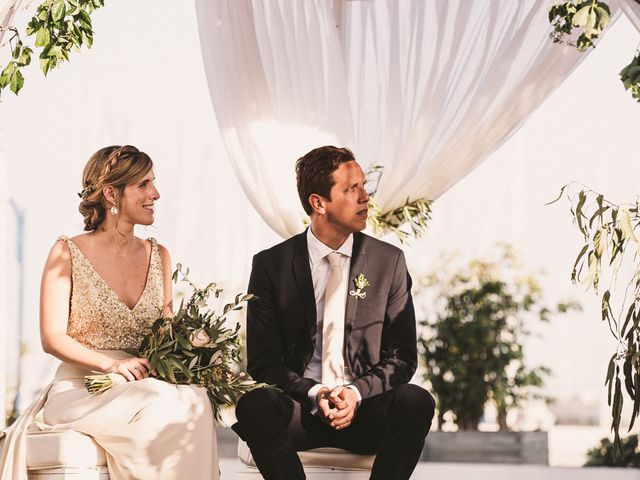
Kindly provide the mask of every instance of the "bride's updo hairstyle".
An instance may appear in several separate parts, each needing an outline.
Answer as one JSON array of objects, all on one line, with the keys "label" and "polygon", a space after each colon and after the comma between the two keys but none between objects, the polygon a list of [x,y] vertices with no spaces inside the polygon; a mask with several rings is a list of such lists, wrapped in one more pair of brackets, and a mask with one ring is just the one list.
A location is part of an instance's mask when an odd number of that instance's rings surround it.
[{"label": "bride's updo hairstyle", "polygon": [[103,187],[112,186],[119,192],[118,199],[121,199],[126,185],[137,182],[145,176],[153,166],[151,158],[145,153],[130,145],[123,146],[112,146],[103,148],[94,153],[87,163],[84,169],[82,179],[83,190],[78,194],[82,200],[78,208],[84,219],[84,231],[94,231],[104,222],[106,214],[111,206],[103,196]]}]

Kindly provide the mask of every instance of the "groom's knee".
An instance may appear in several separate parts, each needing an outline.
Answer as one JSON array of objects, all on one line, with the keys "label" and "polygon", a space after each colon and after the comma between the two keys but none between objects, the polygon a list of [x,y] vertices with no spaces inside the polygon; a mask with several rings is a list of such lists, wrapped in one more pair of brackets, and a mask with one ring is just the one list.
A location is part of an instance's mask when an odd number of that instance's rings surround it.
[{"label": "groom's knee", "polygon": [[252,423],[260,422],[260,419],[272,417],[277,410],[281,401],[279,397],[280,393],[270,388],[258,388],[243,395],[239,400],[236,407],[236,418],[241,424],[249,422]]},{"label": "groom's knee", "polygon": [[395,387],[396,393],[395,411],[398,412],[407,425],[422,429],[426,427],[425,435],[428,431],[435,411],[435,401],[429,392],[419,386],[411,384],[405,384]]}]

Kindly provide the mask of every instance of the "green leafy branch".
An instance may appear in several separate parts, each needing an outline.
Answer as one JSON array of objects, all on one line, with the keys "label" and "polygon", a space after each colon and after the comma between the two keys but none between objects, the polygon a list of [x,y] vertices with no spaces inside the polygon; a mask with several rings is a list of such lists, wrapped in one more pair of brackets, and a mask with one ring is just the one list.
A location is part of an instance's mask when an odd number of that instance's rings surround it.
[{"label": "green leafy branch", "polygon": [[570,36],[575,28],[580,29],[580,33],[575,42],[569,39],[568,44],[574,46],[581,52],[585,51],[589,48],[594,46],[593,40],[597,39],[599,35],[610,24],[610,8],[606,3],[595,0],[572,0],[551,6],[549,12],[549,20],[553,26],[553,30],[550,35],[554,43],[563,43],[566,37]]},{"label": "green leafy branch", "polygon": [[370,211],[369,222],[375,234],[384,234],[390,232],[394,233],[398,238],[403,243],[410,238],[420,238],[426,231],[428,226],[428,222],[431,218],[431,201],[426,199],[419,199],[411,201],[407,199],[404,205],[383,213],[372,197],[369,202],[369,207]]},{"label": "green leafy branch", "polygon": [[[572,33],[575,28],[580,32],[575,42],[568,40],[568,44],[576,47],[578,51],[583,52],[595,46],[594,42],[610,23],[610,9],[606,2],[594,0],[569,0],[550,7],[548,16],[553,29],[550,35],[554,43],[563,43]],[[619,72],[620,78],[626,90],[630,90],[633,98],[640,102],[640,51],[635,54],[632,61]],[[640,4],[640,0],[635,1]]]},{"label": "green leafy branch", "polygon": [[629,65],[626,66],[620,73],[620,77],[626,90],[630,90],[633,98],[640,102],[640,51],[639,51]]},{"label": "green leafy branch", "polygon": [[[68,61],[71,50],[79,51],[82,46],[91,48],[93,41],[93,30],[91,15],[95,9],[104,6],[104,0],[46,0],[37,9],[35,14],[29,22],[26,29],[26,36],[35,36],[35,47],[41,49],[39,56],[41,69],[45,77],[51,69],[58,67],[61,62]],[[0,76],[0,94],[8,85],[14,94],[18,94],[24,83],[22,68],[30,64],[33,51],[30,47],[24,46],[16,27],[10,27],[13,34],[11,39],[12,59],[3,70]]]},{"label": "green leafy branch", "polygon": [[375,200],[375,195],[384,167],[374,164],[367,169],[366,177],[368,186],[367,190],[370,194],[368,222],[376,235],[383,235],[390,232],[394,233],[403,244],[410,238],[419,238],[425,233],[428,226],[428,222],[431,218],[431,201],[425,198],[410,201],[408,197],[403,206],[383,212]]},{"label": "green leafy branch", "polygon": [[[601,274],[610,273],[611,283],[601,296],[601,317],[618,343],[616,350],[612,355],[608,365],[605,383],[608,389],[608,403],[612,409],[612,423],[611,428],[614,433],[614,444],[620,451],[621,447],[619,432],[625,391],[633,404],[629,432],[640,412],[640,272],[639,239],[635,232],[640,222],[640,201],[618,205],[605,199],[603,195],[588,189],[580,189],[577,194],[571,192],[573,184],[562,187],[558,198],[553,203],[565,196],[569,201],[573,218],[584,239],[584,243],[575,261],[571,274],[571,280],[575,283],[584,283],[598,294]],[[620,315],[615,315],[611,297],[622,264],[632,266],[632,271],[620,307]]]},{"label": "green leafy branch", "polygon": [[24,77],[21,71],[22,68],[30,64],[31,60],[32,50],[30,47],[25,47],[16,28],[11,27],[9,30],[13,33],[9,41],[12,54],[12,58],[0,74],[0,92],[8,86],[13,93],[17,94],[24,84]]}]

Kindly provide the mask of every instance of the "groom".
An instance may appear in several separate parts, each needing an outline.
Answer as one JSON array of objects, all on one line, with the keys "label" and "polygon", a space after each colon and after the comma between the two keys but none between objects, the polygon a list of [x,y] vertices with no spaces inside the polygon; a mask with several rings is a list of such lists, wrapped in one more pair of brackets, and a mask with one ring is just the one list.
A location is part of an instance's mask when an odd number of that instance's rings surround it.
[{"label": "groom", "polygon": [[277,386],[281,391],[266,388],[253,390],[240,399],[236,411],[238,422],[233,428],[248,443],[257,466],[265,479],[302,479],[306,476],[296,452],[324,446],[337,447],[358,453],[376,454],[371,479],[408,479],[420,457],[434,411],[434,401],[427,391],[409,383],[417,363],[415,316],[410,289],[411,283],[402,250],[361,233],[366,226],[369,197],[364,187],[365,175],[349,149],[326,146],[311,151],[296,162],[297,189],[303,206],[310,217],[311,227],[302,233],[254,256],[248,291],[260,297],[248,305],[247,328],[248,370],[255,380]]}]

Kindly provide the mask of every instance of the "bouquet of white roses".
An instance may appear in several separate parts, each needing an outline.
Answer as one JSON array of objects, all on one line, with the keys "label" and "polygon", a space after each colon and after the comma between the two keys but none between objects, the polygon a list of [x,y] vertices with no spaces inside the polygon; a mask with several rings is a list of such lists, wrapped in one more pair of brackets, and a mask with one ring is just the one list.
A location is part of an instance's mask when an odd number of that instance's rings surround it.
[{"label": "bouquet of white roses", "polygon": [[[215,417],[219,420],[221,407],[234,405],[241,395],[255,388],[266,386],[250,379],[239,369],[240,361],[239,323],[232,329],[225,327],[225,319],[229,312],[242,309],[245,302],[257,299],[253,294],[238,294],[232,303],[225,305],[221,315],[216,315],[214,310],[205,310],[211,293],[218,297],[223,290],[216,288],[216,283],[210,283],[205,289],[200,289],[188,279],[189,270],[183,272],[179,263],[173,275],[173,281],[177,282],[179,274],[192,287],[193,293],[187,302],[182,301],[176,314],[171,318],[158,318],[153,324],[150,332],[144,338],[138,350],[130,353],[148,360],[157,378],[175,384],[196,384],[206,389],[212,405]],[[85,384],[89,392],[96,394],[103,392],[125,379],[117,374],[103,374],[85,377]]]}]

